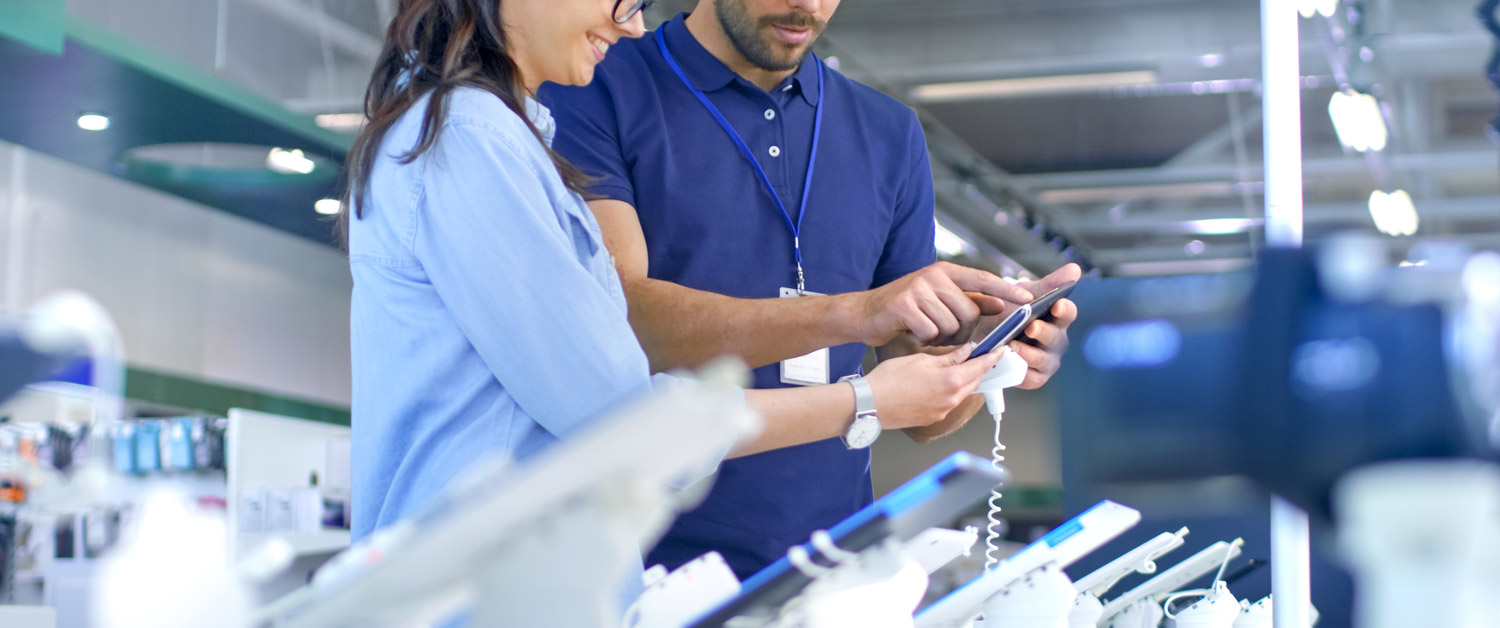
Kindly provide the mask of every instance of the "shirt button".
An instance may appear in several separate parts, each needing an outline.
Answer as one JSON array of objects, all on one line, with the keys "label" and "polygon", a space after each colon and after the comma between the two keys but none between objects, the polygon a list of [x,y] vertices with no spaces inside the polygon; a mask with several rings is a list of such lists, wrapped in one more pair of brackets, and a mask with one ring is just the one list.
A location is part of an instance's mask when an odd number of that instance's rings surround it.
[{"label": "shirt button", "polygon": [[783,87],[781,91],[789,91],[792,89],[793,85],[789,83]]},{"label": "shirt button", "polygon": [[775,117],[775,111],[772,109],[768,109],[764,112],[764,116],[766,120],[773,120]]},{"label": "shirt button", "polygon": [[777,146],[772,145],[769,149],[770,156],[774,158],[779,156],[781,153],[781,149]]}]

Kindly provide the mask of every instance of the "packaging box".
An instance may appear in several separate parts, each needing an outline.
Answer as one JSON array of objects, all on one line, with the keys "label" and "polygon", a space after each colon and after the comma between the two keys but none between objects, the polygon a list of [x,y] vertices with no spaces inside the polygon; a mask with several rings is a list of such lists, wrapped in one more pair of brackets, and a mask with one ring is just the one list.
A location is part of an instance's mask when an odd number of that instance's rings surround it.
[{"label": "packaging box", "polygon": [[268,531],[268,498],[267,491],[258,489],[241,491],[239,496],[238,519],[240,533],[255,533]]}]

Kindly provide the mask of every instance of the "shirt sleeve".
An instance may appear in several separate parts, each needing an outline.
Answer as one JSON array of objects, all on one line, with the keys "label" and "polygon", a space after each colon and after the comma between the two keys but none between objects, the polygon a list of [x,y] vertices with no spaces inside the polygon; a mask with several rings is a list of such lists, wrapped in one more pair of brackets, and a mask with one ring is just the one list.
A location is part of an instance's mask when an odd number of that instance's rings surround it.
[{"label": "shirt sleeve", "polygon": [[617,113],[606,72],[607,61],[596,68],[596,79],[586,86],[562,86],[546,83],[539,95],[539,101],[549,108],[557,123],[557,131],[553,141],[554,150],[595,180],[586,186],[588,191],[606,198],[636,204],[630,169],[623,152]]},{"label": "shirt sleeve", "polygon": [[579,220],[572,214],[561,215],[553,208],[543,183],[541,166],[516,147],[517,140],[483,125],[451,122],[444,127],[437,143],[422,158],[423,196],[416,221],[413,248],[435,290],[480,357],[522,409],[549,432],[560,437],[636,395],[649,391],[649,366],[623,311],[579,260],[576,240],[560,220]]},{"label": "shirt sleeve", "polygon": [[891,228],[874,275],[874,287],[882,286],[910,273],[936,262],[935,235],[935,202],[931,167],[924,135],[913,114],[911,122],[907,150],[909,167],[899,193]]}]

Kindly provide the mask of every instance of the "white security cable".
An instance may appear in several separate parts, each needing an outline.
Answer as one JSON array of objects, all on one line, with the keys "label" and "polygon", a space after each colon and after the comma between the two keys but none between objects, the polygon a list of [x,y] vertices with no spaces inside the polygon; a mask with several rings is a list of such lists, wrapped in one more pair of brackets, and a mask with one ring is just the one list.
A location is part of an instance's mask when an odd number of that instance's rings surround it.
[{"label": "white security cable", "polygon": [[[1004,409],[1003,389],[1019,385],[1024,379],[1029,365],[1018,354],[1008,348],[1001,348],[1004,354],[998,364],[986,374],[977,391],[985,396],[987,408],[995,420],[994,446],[992,450],[992,463],[997,469],[1002,467],[1004,446],[1000,441],[1001,419]],[[992,492],[989,501],[988,524],[986,528],[986,570],[999,562],[998,542],[1003,524],[1000,518],[1002,493],[997,486]]]}]

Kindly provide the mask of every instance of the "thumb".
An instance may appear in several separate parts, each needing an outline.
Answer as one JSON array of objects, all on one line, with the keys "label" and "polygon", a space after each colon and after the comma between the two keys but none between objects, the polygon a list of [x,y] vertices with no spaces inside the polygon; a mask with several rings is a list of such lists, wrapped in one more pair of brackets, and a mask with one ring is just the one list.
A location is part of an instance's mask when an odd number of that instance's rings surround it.
[{"label": "thumb", "polygon": [[1008,348],[1000,347],[982,356],[969,361],[960,366],[963,368],[972,370],[965,375],[976,378],[983,376],[988,371],[996,366]]},{"label": "thumb", "polygon": [[964,363],[972,352],[975,346],[973,343],[964,343],[954,350],[942,356],[945,360],[940,364],[943,366],[950,366]]}]

